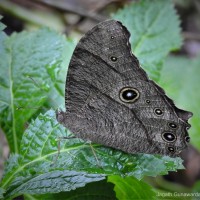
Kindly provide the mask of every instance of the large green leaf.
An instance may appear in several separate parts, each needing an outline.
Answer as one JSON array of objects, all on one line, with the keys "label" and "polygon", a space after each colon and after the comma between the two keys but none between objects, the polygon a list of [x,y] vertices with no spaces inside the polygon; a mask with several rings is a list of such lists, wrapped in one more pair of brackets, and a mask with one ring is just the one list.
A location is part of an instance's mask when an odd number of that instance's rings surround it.
[{"label": "large green leaf", "polygon": [[[46,192],[50,193],[54,193],[62,191],[71,190],[72,181],[64,182],[66,177],[71,176],[71,179],[77,181],[76,178],[80,176],[82,183],[74,185],[74,189],[83,186],[85,183],[100,180],[106,176],[115,174],[123,176],[134,176],[140,179],[145,175],[154,176],[161,174],[167,174],[168,172],[183,168],[181,158],[171,158],[166,156],[142,154],[137,154],[133,155],[124,153],[110,148],[103,147],[97,144],[92,144],[95,154],[93,153],[90,144],[76,138],[74,139],[60,140],[60,153],[58,157],[58,138],[65,136],[69,137],[73,135],[57,122],[55,115],[55,111],[51,110],[44,115],[40,114],[36,120],[32,121],[23,136],[20,147],[20,155],[11,155],[7,163],[1,185],[2,188],[6,190],[6,195],[9,196],[26,193],[37,194],[41,194]],[[55,188],[55,182],[59,182],[62,184]],[[86,182],[82,180],[84,176]]]},{"label": "large green leaf", "polygon": [[169,57],[166,62],[161,73],[161,78],[159,83],[165,88],[168,95],[174,99],[177,106],[184,109],[194,112],[194,115],[191,120],[192,127],[189,131],[191,134],[191,142],[200,150],[200,132],[199,134],[200,126],[200,108],[199,110],[200,104],[200,95],[199,91],[200,79],[199,75],[200,73],[200,57],[196,59],[190,59],[182,57],[175,56],[173,57]]},{"label": "large green leaf", "polygon": [[155,199],[156,195],[156,193],[154,192],[152,187],[142,181],[140,181],[133,177],[127,177],[123,178],[119,176],[109,176],[108,181],[113,183],[115,184],[115,188],[114,189],[116,193],[116,197],[120,200],[129,200],[127,199],[134,200],[140,199],[144,200],[148,200],[151,199],[151,200]]},{"label": "large green leaf", "polygon": [[89,183],[83,188],[79,188],[75,190],[73,190],[69,192],[63,192],[56,194],[49,194],[37,196],[34,196],[34,199],[41,200],[47,199],[50,200],[56,200],[54,199],[64,200],[68,199],[73,200],[115,200],[116,198],[115,192],[113,191],[114,185],[111,183],[107,183],[106,180],[102,180],[104,181],[92,182],[94,183]]},{"label": "large green leaf", "polygon": [[29,33],[27,32],[23,32],[19,34],[15,34],[10,37],[1,37],[0,42],[0,58],[0,65],[1,69],[0,78],[0,126],[6,135],[10,148],[12,152],[18,152],[19,145],[25,126],[25,124],[47,100],[47,96],[53,93],[57,97],[51,96],[51,98],[57,98],[58,105],[64,104],[64,87],[63,89],[66,73],[66,66],[63,66],[63,63],[67,64],[72,53],[71,42],[67,42],[64,37],[48,29],[44,29]]},{"label": "large green leaf", "polygon": [[128,29],[131,33],[130,41],[132,46],[133,53],[137,56],[140,62],[144,68],[154,80],[158,80],[159,76],[159,72],[165,57],[170,52],[168,51],[174,50],[180,47],[182,40],[181,38],[179,25],[180,23],[178,17],[171,1],[172,0],[141,0],[141,1],[128,5],[123,9],[114,14],[112,17],[122,22]]},{"label": "large green leaf", "polygon": [[88,174],[84,172],[80,172],[64,170],[55,170],[55,171],[43,174],[29,180],[26,180],[25,183],[24,183],[19,186],[15,188],[14,184],[8,191],[11,193],[9,195],[13,196],[17,196],[20,194],[28,193],[29,194],[37,194],[54,193],[58,193],[62,191],[70,191],[80,187],[84,187],[88,182],[93,182],[98,181],[104,179],[104,176],[100,175],[92,174]]}]

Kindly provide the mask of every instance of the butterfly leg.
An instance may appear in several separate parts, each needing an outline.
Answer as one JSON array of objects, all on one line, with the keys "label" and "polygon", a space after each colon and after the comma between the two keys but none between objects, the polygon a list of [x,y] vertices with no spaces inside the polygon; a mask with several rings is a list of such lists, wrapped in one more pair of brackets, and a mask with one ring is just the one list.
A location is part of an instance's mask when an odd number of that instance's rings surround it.
[{"label": "butterfly leg", "polygon": [[71,136],[67,137],[59,137],[57,140],[58,144],[57,142],[58,153],[57,153],[55,161],[53,161],[52,165],[55,164],[56,160],[57,161],[60,154],[60,144],[61,140],[68,139],[73,139],[77,137],[74,136]]},{"label": "butterfly leg", "polygon": [[89,144],[93,154],[96,160],[97,164],[100,168],[103,168],[98,158],[94,148],[93,149],[92,142],[90,141],[86,141],[85,144]]}]

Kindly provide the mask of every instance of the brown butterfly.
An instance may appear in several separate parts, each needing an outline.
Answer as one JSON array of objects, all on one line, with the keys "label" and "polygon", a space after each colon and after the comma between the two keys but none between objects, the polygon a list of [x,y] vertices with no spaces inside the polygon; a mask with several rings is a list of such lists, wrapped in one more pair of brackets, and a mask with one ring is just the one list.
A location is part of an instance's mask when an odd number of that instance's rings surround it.
[{"label": "brown butterfly", "polygon": [[138,59],[132,54],[129,40],[130,34],[127,29],[119,21],[111,20],[100,23],[82,37],[75,49],[69,67],[66,83],[66,95],[65,99],[66,105],[66,113],[62,112],[57,112],[57,117],[58,121],[74,133],[77,137],[117,149],[121,150],[128,153],[139,153],[162,154],[172,156],[179,154],[182,150],[186,148],[190,138],[187,131],[190,127],[188,120],[192,115],[192,113],[177,108],[169,97],[167,97],[163,89],[158,86],[155,82],[149,79],[145,71],[141,68]]}]

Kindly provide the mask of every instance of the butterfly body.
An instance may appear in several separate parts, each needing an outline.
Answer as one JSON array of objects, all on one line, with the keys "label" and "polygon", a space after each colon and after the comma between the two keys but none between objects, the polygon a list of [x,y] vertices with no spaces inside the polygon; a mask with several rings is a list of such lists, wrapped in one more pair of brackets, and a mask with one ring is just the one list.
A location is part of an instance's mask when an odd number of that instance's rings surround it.
[{"label": "butterfly body", "polygon": [[108,20],[97,25],[82,38],[76,47],[70,62],[66,83],[66,113],[60,112],[57,117],[58,121],[71,130],[77,137],[107,146],[115,148],[130,153],[142,153],[161,154],[173,156],[179,153],[187,147],[188,137],[187,129],[190,125],[187,122],[192,113],[176,108],[172,100],[167,97],[163,89],[149,79],[145,71],[141,68],[137,59],[132,53],[129,41],[130,34],[126,28],[119,22],[114,20]]}]

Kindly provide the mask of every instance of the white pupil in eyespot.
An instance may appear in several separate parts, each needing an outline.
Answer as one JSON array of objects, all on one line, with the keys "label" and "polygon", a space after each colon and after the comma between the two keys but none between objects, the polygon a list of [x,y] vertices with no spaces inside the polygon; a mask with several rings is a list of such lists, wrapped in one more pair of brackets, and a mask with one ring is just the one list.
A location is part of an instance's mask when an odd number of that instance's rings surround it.
[{"label": "white pupil in eyespot", "polygon": [[125,100],[130,100],[134,99],[137,95],[137,93],[135,91],[131,90],[128,90],[124,91],[122,95]]}]

